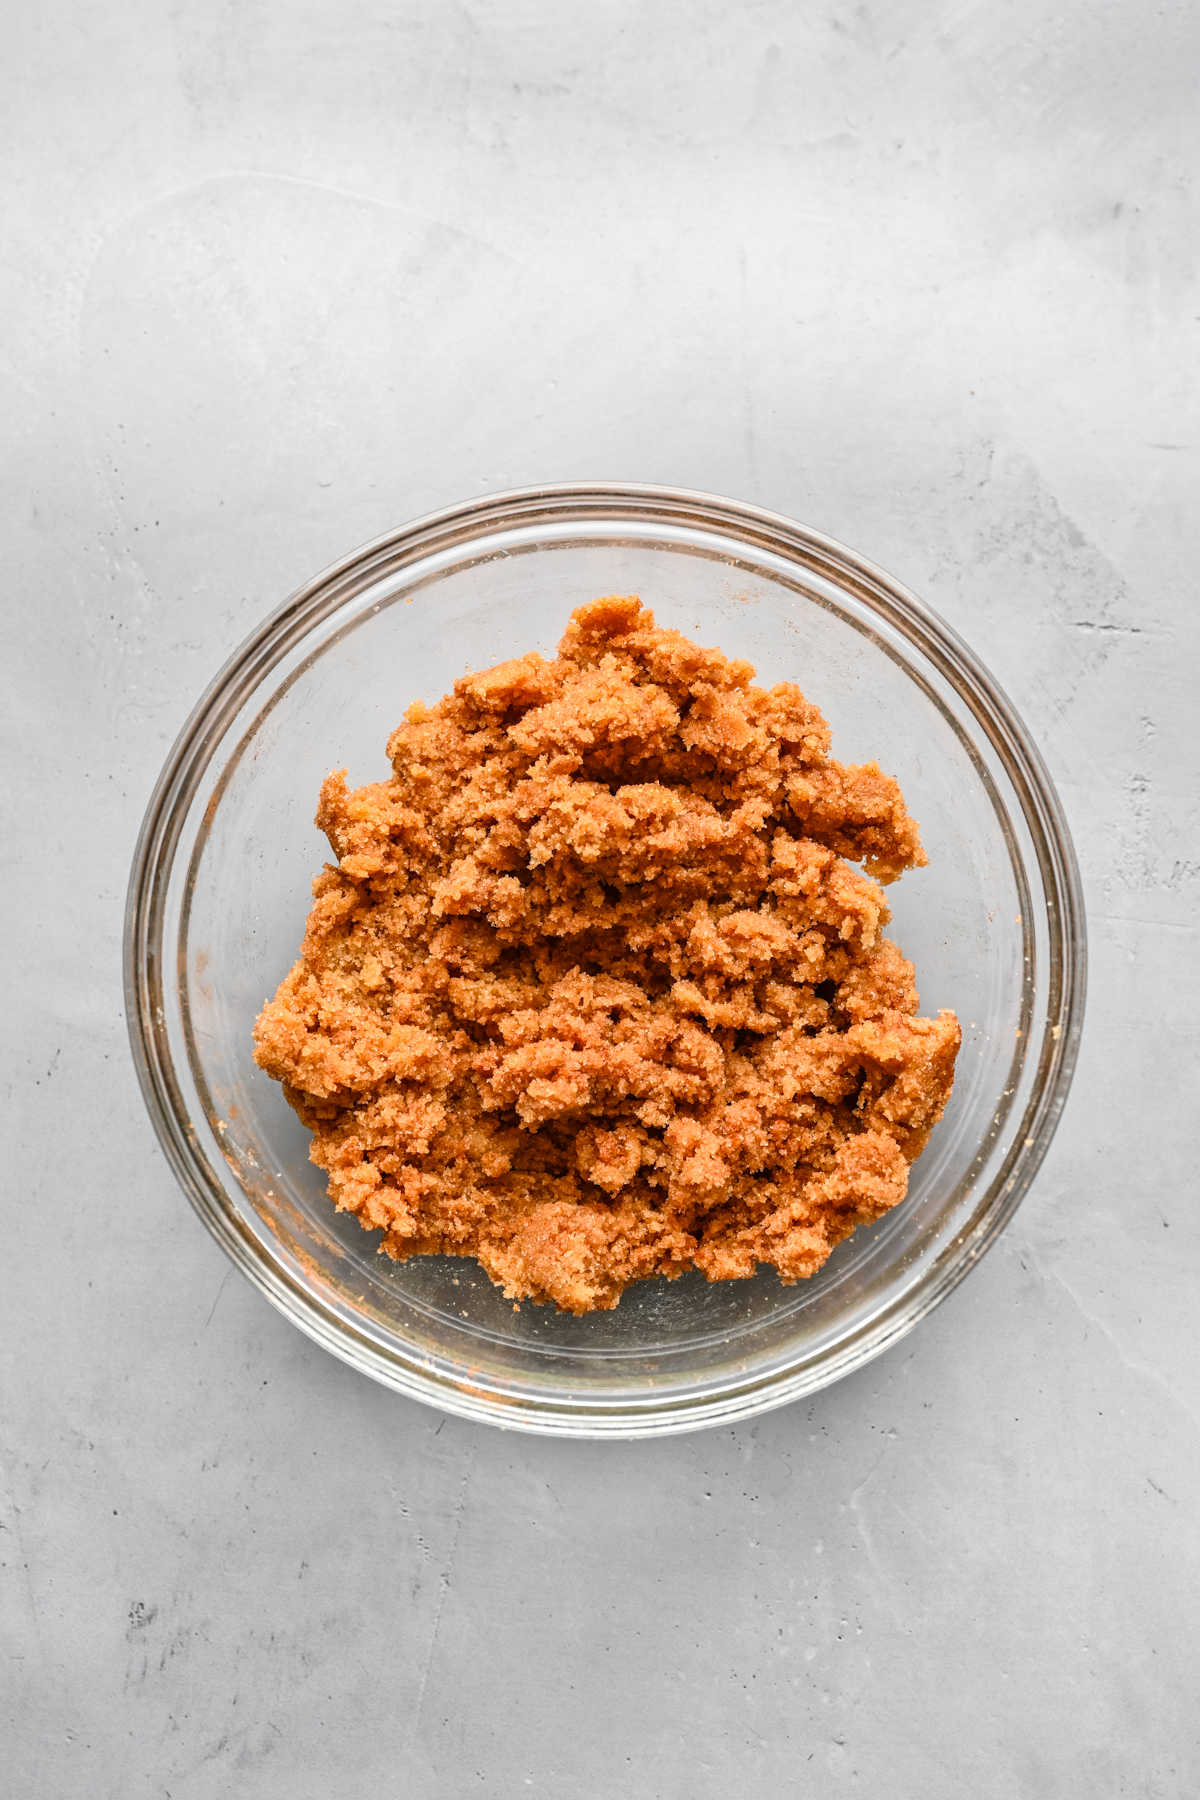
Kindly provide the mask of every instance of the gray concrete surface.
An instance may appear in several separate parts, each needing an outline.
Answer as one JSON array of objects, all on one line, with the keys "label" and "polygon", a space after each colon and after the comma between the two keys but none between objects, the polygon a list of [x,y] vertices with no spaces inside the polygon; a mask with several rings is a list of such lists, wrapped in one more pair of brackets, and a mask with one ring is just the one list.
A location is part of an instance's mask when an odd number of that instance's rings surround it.
[{"label": "gray concrete surface", "polygon": [[[1200,1785],[1195,1664],[1200,1459],[1197,1339],[1197,554],[1196,8],[1181,4],[659,4],[619,0],[94,5],[9,8],[0,89],[5,251],[0,264],[6,955],[1,1757],[18,1800],[513,1796],[1189,1796]],[[989,660],[1043,743],[1075,828],[1091,907],[1092,1006],[1074,1098],[1046,1168],[1003,1242],[935,1318],[857,1378],[751,1426],[641,1447],[554,1444],[463,1426],[377,1390],[303,1340],[227,1267],[176,1191],[144,1117],[127,1055],[118,979],[123,883],[147,791],[187,707],[231,645],[292,586],[349,547],[430,506],[522,481],[599,475],[685,483],[766,502],[846,538],[922,591]]]}]

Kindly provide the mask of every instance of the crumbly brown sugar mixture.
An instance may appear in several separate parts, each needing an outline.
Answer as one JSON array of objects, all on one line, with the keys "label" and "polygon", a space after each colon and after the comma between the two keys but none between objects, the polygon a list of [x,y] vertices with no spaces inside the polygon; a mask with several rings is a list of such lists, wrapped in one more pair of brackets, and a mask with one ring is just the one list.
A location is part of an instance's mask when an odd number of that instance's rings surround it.
[{"label": "crumbly brown sugar mixture", "polygon": [[754,686],[752,667],[661,628],[635,598],[611,596],[575,611],[552,663],[534,653],[464,678],[434,708],[415,703],[389,741],[390,779],[349,792],[343,771],[323,783],[317,816],[338,860],[318,875],[301,957],[256,1022],[256,1054],[313,1134],[312,1159],[328,1173],[331,1199],[383,1234],[382,1248],[398,1259],[431,1252],[475,1257],[508,1297],[550,1301],[573,1314],[613,1307],[630,1282],[698,1267],[711,1281],[747,1276],[768,1263],[788,1282],[814,1274],[844,1237],[904,1199],[909,1173],[950,1093],[961,1031],[953,1013],[920,1018],[912,967],[883,931],[889,915],[881,885],[927,860],[897,784],[873,763],[846,767],[830,759],[828,725],[795,685]]}]

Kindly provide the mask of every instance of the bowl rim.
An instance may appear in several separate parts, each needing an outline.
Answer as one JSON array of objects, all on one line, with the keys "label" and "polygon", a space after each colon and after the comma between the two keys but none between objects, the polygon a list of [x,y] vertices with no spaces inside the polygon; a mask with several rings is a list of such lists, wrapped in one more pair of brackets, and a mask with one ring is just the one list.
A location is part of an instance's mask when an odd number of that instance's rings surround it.
[{"label": "bowl rim", "polygon": [[[827,535],[771,510],[697,490],[628,482],[569,482],[496,491],[418,517],[354,549],[302,585],[253,629],[211,679],[183,723],[152,791],[135,846],[126,901],[123,944],[124,999],[130,1045],[139,1085],[160,1145],[191,1205],[237,1267],[292,1323],[343,1361],[413,1399],[468,1419],[549,1435],[627,1438],[678,1433],[751,1417],[816,1391],[880,1355],[946,1298],[1004,1230],[1040,1167],[1061,1117],[1077,1061],[1086,997],[1086,922],[1078,865],[1063,808],[1040,753],[1003,689],[951,626],[900,582],[865,557]],[[785,1366],[704,1392],[600,1404],[560,1393],[541,1401],[484,1388],[384,1354],[280,1265],[267,1264],[255,1234],[237,1218],[198,1143],[175,1078],[163,1027],[162,975],[169,962],[161,939],[166,895],[188,805],[208,765],[208,747],[220,718],[232,718],[263,674],[344,601],[343,583],[404,552],[406,562],[538,519],[586,525],[587,516],[691,524],[814,567],[856,594],[922,652],[963,697],[1002,760],[1016,791],[1047,895],[1049,988],[1039,1061],[1021,1128],[970,1229],[943,1252],[919,1284],[849,1342],[813,1365]]]}]

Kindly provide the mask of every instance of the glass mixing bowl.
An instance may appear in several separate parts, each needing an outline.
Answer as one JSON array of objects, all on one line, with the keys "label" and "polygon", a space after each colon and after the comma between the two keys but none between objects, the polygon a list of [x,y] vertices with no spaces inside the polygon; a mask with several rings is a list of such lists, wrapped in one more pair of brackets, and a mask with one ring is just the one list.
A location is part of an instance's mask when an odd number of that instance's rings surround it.
[{"label": "glass mixing bowl", "polygon": [[[832,1382],[891,1345],[956,1286],[1012,1215],[1043,1157],[1066,1098],[1083,1014],[1085,946],[1079,879],[1063,814],[1036,749],[995,681],[938,617],[863,557],[788,519],[720,498],[650,487],[557,486],[486,497],[415,522],[351,555],[286,602],[227,662],[186,722],[152,797],[136,851],[127,909],[125,975],[131,1042],[149,1112],[177,1177],[204,1222],[236,1263],[284,1314],[326,1348],[398,1391],[466,1417],[561,1435],[634,1437],[745,1418]],[[634,1286],[613,1312],[576,1318],[506,1301],[473,1262],[432,1257],[394,1265],[353,1218],[336,1215],[307,1156],[307,1134],[250,1053],[253,1019],[299,950],[312,878],[327,852],[311,821],[321,778],[346,764],[353,785],[386,776],[385,740],[412,698],[435,701],[461,673],[534,648],[550,654],[574,605],[608,591],[639,593],[663,623],[756,664],[764,683],[794,679],[826,712],[841,761],[879,759],[898,779],[921,828],[930,864],[890,888],[894,935],[916,965],[923,1012],[954,1007],[964,1027],[956,1088],[901,1206],[842,1245],[814,1280],[786,1287],[768,1270],[751,1280],[710,1285],[697,1275]]]}]

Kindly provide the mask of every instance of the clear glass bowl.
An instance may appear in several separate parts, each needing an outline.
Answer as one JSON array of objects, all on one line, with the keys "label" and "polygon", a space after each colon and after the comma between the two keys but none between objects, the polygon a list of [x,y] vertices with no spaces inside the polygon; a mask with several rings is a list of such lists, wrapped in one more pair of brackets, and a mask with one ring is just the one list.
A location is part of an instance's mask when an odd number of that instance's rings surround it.
[{"label": "clear glass bowl", "polygon": [[[830,1383],[880,1353],[949,1293],[1009,1220],[1045,1153],[1067,1094],[1083,1015],[1085,944],[1079,881],[1066,824],[1039,755],[1007,700],[968,649],[924,605],[854,552],[781,517],[712,496],[646,487],[560,486],[487,497],[415,522],[350,556],[291,598],[237,651],[200,700],[173,749],[150,803],[133,865],[125,934],[127,1009],[134,1055],[151,1118],[182,1187],[219,1243],[282,1312],[326,1348],[400,1392],[464,1416],[564,1436],[642,1436],[741,1419]],[[710,1285],[698,1276],[634,1286],[613,1312],[576,1319],[528,1304],[515,1309],[471,1262],[437,1258],[392,1264],[353,1218],[337,1216],[307,1155],[307,1135],[251,1054],[251,1024],[298,951],[314,875],[327,850],[312,821],[319,783],[330,768],[348,764],[352,784],[386,775],[385,740],[412,698],[437,699],[460,673],[533,648],[550,653],[574,605],[607,591],[638,592],[662,622],[755,663],[764,682],[793,679],[825,710],[841,760],[879,759],[898,778],[921,827],[930,863],[890,889],[894,935],[916,964],[923,1011],[954,1007],[965,1030],[955,1091],[899,1209],[846,1241],[814,1280],[787,1288],[766,1270],[750,1281]]]}]

